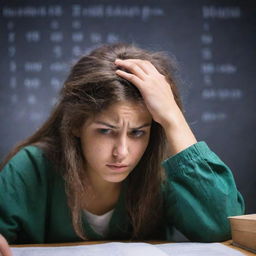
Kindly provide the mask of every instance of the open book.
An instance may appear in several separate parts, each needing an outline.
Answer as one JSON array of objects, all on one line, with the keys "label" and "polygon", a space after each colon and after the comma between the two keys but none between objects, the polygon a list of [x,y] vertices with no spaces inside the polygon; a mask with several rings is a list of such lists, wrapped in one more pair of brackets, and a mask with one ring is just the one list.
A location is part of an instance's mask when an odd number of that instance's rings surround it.
[{"label": "open book", "polygon": [[146,243],[128,243],[112,242],[110,243],[99,244],[93,245],[71,246],[59,247],[34,247],[12,248],[13,255],[16,256],[85,256],[141,256],[172,256],[170,255],[181,256],[185,255],[196,256],[204,255],[211,256],[238,256],[245,255],[240,252],[219,243],[172,243],[160,244],[154,245]]}]

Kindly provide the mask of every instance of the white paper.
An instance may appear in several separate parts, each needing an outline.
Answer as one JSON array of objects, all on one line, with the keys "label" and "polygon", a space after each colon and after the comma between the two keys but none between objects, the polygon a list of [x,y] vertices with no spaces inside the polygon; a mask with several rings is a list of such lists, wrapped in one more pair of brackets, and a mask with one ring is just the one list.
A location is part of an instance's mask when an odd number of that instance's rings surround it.
[{"label": "white paper", "polygon": [[244,255],[244,254],[236,250],[219,243],[193,243],[190,242],[186,243],[178,243],[154,245],[158,248],[164,251],[167,255],[172,256],[172,255],[179,256],[184,256],[182,255],[191,256],[222,256],[239,256]]},{"label": "white paper", "polygon": [[181,256],[186,255],[192,256],[196,255],[197,256],[204,255],[210,256],[214,255],[219,256],[238,256],[245,255],[240,252],[219,243],[171,243],[154,245],[146,243],[126,243],[113,242],[109,243],[90,245],[73,246],[47,247],[33,247],[11,248],[14,256],[137,256],[141,255],[150,256]]},{"label": "white paper", "polygon": [[111,256],[134,256],[138,255],[155,256],[168,256],[165,252],[155,247],[150,244],[144,243],[120,243],[114,242],[110,243],[91,245],[76,246],[56,247],[36,247],[16,248],[12,248],[13,255],[16,256]]}]

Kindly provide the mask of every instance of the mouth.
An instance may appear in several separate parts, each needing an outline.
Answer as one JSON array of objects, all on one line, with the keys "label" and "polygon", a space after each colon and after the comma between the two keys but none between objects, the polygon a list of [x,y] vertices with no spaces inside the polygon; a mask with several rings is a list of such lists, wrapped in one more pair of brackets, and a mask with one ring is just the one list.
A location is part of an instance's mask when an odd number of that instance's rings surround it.
[{"label": "mouth", "polygon": [[120,165],[110,164],[105,165],[110,168],[110,169],[115,171],[120,172],[127,170],[128,165]]}]

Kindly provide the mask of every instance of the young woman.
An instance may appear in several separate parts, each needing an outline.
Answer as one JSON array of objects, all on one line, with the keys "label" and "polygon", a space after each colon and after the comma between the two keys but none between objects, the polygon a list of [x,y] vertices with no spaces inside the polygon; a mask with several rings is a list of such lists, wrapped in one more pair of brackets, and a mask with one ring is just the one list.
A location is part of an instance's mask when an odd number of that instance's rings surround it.
[{"label": "young woman", "polygon": [[174,65],[164,54],[146,51],[133,46],[120,43],[102,46],[83,57],[74,65],[62,89],[58,103],[49,118],[38,131],[15,148],[3,162],[0,174],[0,233],[11,243],[36,243],[69,242],[84,240],[158,239],[171,240],[173,227],[177,227],[189,240],[208,242],[230,239],[230,231],[227,216],[244,214],[243,198],[237,190],[231,171],[209,148],[205,142],[197,142],[183,115],[180,99],[174,78]]}]

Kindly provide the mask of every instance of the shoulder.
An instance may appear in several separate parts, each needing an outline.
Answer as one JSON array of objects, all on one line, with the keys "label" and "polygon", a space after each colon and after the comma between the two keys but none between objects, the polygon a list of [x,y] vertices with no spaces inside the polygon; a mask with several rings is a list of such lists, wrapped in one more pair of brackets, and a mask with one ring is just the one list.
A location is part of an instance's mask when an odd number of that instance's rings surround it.
[{"label": "shoulder", "polygon": [[9,160],[0,173],[0,178],[3,181],[7,181],[13,183],[17,183],[17,182],[26,184],[26,185],[30,184],[34,184],[45,182],[49,173],[52,168],[51,164],[45,156],[43,151],[39,148],[35,146],[26,146],[19,151]]},{"label": "shoulder", "polygon": [[[55,189],[55,183],[61,179],[56,179],[55,172],[52,167],[49,160],[45,156],[44,152],[40,148],[33,146],[28,146],[23,148],[19,151],[9,160],[0,173],[0,229],[9,241],[17,243],[23,243],[27,241],[37,241],[37,243],[44,241],[47,217],[51,210],[50,197],[58,195],[64,191]],[[54,195],[52,192],[52,188],[56,191]]]},{"label": "shoulder", "polygon": [[35,158],[39,158],[37,159],[44,157],[44,155],[43,150],[36,146],[33,146],[32,145],[24,147],[17,152],[11,159],[12,162],[23,161],[27,159]]}]

